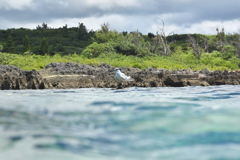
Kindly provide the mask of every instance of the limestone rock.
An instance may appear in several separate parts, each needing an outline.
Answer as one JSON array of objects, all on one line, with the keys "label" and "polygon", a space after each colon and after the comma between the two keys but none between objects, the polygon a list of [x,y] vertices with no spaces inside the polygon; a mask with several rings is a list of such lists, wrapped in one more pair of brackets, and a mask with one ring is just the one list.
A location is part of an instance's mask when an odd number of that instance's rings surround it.
[{"label": "limestone rock", "polygon": [[[55,88],[59,89],[76,88],[88,88],[92,87],[101,88],[117,88],[118,85],[114,79],[114,67],[103,63],[98,66],[85,65],[81,65],[74,63],[49,63],[43,70],[37,71],[36,70],[28,71],[22,70],[14,66],[8,65],[0,65],[0,90],[9,89],[50,89]],[[240,71],[231,72],[225,71],[211,71],[207,69],[199,71],[192,71],[191,69],[183,70],[176,70],[174,71],[162,69],[149,68],[145,70],[142,70],[134,68],[128,68],[120,67],[121,71],[130,76],[135,80],[131,82],[123,82],[123,87],[173,87],[196,86],[223,85],[240,85]]]}]

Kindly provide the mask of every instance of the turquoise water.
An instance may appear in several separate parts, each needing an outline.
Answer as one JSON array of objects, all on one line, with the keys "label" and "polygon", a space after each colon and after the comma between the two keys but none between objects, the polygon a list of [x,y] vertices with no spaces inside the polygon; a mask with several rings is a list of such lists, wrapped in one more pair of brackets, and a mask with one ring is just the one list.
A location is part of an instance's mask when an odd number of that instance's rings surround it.
[{"label": "turquoise water", "polygon": [[0,91],[0,160],[7,160],[123,160],[197,160],[225,160],[240,159],[240,86],[212,86],[210,87],[156,88],[127,88],[123,90],[101,89],[94,88],[86,89],[48,90],[16,90]]}]

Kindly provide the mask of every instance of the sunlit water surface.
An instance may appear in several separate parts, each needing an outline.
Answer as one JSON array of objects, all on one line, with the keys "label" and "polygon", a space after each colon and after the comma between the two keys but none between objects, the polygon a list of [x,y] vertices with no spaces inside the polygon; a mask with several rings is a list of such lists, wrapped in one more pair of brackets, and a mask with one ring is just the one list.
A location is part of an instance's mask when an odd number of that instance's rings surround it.
[{"label": "sunlit water surface", "polygon": [[162,160],[220,160],[240,159],[240,86],[213,86],[209,87],[157,88],[127,88],[123,90],[101,89],[94,88],[86,89],[48,90],[16,90],[0,91],[0,159],[3,160]]}]

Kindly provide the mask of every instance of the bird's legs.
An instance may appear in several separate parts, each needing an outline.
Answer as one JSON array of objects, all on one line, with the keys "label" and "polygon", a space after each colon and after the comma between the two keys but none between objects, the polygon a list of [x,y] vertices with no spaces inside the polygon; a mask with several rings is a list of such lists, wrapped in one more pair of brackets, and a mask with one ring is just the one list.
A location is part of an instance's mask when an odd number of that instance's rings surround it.
[{"label": "bird's legs", "polygon": [[122,84],[123,83],[118,83],[117,88],[118,89],[123,89],[124,88]]}]

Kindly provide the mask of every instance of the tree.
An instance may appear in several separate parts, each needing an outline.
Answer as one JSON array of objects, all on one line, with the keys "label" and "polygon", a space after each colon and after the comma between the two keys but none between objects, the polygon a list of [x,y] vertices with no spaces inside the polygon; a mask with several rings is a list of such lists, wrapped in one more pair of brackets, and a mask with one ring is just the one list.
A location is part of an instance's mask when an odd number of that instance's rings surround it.
[{"label": "tree", "polygon": [[[172,53],[171,52],[170,47],[167,40],[167,36],[165,34],[164,25],[164,21],[162,20],[161,19],[162,25],[161,29],[159,26],[159,31],[157,31],[157,33],[155,37],[153,37],[154,35],[150,33],[151,34],[148,34],[149,39],[151,37],[152,37],[151,40],[150,51],[153,53],[157,53],[158,50],[159,53],[157,54],[162,55],[160,54],[168,56]],[[168,35],[171,36],[169,35],[173,33],[174,32],[172,32]]]},{"label": "tree", "polygon": [[160,43],[163,48],[163,54],[169,56],[171,53],[170,48],[168,44],[168,42],[166,38],[164,27],[164,21],[162,20],[161,19],[162,23],[162,28],[158,28],[160,29],[160,32],[157,32],[157,35],[160,37],[161,43]]},{"label": "tree", "polygon": [[88,32],[85,25],[83,23],[79,23],[79,26],[77,31],[78,35],[76,36],[78,36],[78,40],[83,41],[85,41],[89,39]]},{"label": "tree", "polygon": [[27,36],[25,36],[24,41],[23,52],[26,52],[30,50],[30,46],[29,37]]},{"label": "tree", "polygon": [[144,40],[141,33],[137,30],[138,31],[131,32],[130,35],[132,36],[128,36],[128,38],[130,41],[132,43],[138,47],[138,48],[141,47],[141,46],[144,42]]},{"label": "tree", "polygon": [[231,44],[235,47],[236,51],[236,55],[240,58],[240,34],[234,33],[236,34],[232,35],[232,39]]},{"label": "tree", "polygon": [[188,41],[190,44],[192,48],[194,54],[197,59],[201,59],[200,58],[203,52],[203,50],[199,43],[199,41],[195,39],[192,35],[188,35]]},{"label": "tree", "polygon": [[45,30],[49,29],[49,28],[46,23],[42,23],[42,26],[39,25],[35,28],[38,30]]},{"label": "tree", "polygon": [[152,39],[156,36],[154,34],[149,32],[148,35],[149,39]]},{"label": "tree", "polygon": [[0,53],[3,49],[3,47],[0,43]]},{"label": "tree", "polygon": [[98,43],[114,42],[117,42],[124,39],[124,38],[123,34],[119,34],[118,32],[114,30],[110,30],[110,28],[109,24],[105,24],[105,22],[102,26],[101,24],[101,30],[97,31],[94,35],[93,40]]},{"label": "tree", "polygon": [[12,40],[12,36],[9,35],[4,46],[3,47],[3,52],[12,53],[14,53],[15,52],[13,38]]},{"label": "tree", "polygon": [[219,42],[220,41],[223,43],[225,43],[226,40],[224,28],[223,27],[221,33],[218,28],[216,28],[217,34],[217,36],[216,36]]},{"label": "tree", "polygon": [[138,31],[133,31],[135,32],[130,32],[130,33],[123,37],[119,37],[119,39],[117,43],[115,44],[115,48],[118,54],[119,53],[120,53],[124,55],[131,55],[141,57],[145,56],[150,54],[149,49],[149,43],[147,42],[145,42],[144,38],[140,32]]},{"label": "tree", "polygon": [[216,36],[217,40],[216,44],[214,45],[216,45],[216,49],[221,52],[222,52],[223,49],[226,44],[226,39],[224,29],[223,27],[221,33],[218,28],[216,28],[217,34]]},{"label": "tree", "polygon": [[209,38],[207,38],[204,34],[201,39],[202,39],[202,43],[204,51],[208,53],[209,53]]},{"label": "tree", "polygon": [[43,23],[42,26],[43,30],[49,29],[49,28],[46,23]]},{"label": "tree", "polygon": [[61,30],[62,32],[63,37],[66,37],[64,38],[68,37],[68,27],[66,23],[65,26],[63,26]]},{"label": "tree", "polygon": [[101,25],[101,31],[104,33],[106,33],[110,31],[110,27],[109,23],[103,23],[105,24]]},{"label": "tree", "polygon": [[236,48],[234,46],[230,45],[224,45],[223,49],[222,50],[222,55],[223,59],[227,60],[231,58],[235,55],[236,51]]},{"label": "tree", "polygon": [[101,54],[108,54],[115,51],[113,46],[111,44],[107,43],[101,43],[93,42],[91,45],[87,46],[85,50],[82,52],[82,56],[83,55],[89,58],[95,58],[99,56]]},{"label": "tree", "polygon": [[47,41],[45,38],[43,38],[41,43],[40,50],[40,54],[43,55],[44,55],[49,53],[49,49]]},{"label": "tree", "polygon": [[125,36],[129,33],[126,31],[124,31],[122,32],[123,36]]}]

